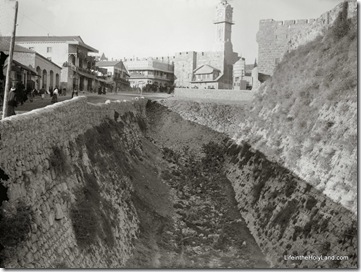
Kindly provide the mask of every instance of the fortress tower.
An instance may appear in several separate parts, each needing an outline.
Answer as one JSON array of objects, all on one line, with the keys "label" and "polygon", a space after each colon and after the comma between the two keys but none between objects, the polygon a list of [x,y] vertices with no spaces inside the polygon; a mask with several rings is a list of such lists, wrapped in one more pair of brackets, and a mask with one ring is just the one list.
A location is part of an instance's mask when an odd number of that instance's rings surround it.
[{"label": "fortress tower", "polygon": [[233,9],[230,4],[226,0],[222,0],[216,7],[215,19],[214,23],[216,27],[215,40],[215,46],[214,51],[229,51],[233,52],[232,41],[231,43],[232,27],[233,23],[232,19],[233,15]]},{"label": "fortress tower", "polygon": [[215,39],[213,51],[199,52],[180,52],[176,54],[173,60],[174,62],[174,73],[176,78],[175,82],[176,86],[185,87],[207,88],[218,89],[231,89],[233,85],[233,64],[239,59],[238,54],[233,52],[232,39],[233,9],[227,0],[221,0],[219,4],[216,6],[214,23],[215,29]]}]

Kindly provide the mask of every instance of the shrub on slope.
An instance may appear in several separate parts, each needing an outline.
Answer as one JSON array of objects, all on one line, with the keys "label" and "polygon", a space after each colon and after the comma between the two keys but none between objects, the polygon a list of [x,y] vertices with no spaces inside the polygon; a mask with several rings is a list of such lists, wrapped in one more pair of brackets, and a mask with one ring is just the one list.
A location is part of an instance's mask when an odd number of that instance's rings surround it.
[{"label": "shrub on slope", "polygon": [[357,182],[357,57],[357,18],[347,19],[347,14],[342,11],[332,27],[323,36],[286,54],[281,62],[275,70],[273,77],[262,86],[257,94],[248,119],[242,126],[238,139],[249,141],[252,145],[283,163],[302,177],[335,200],[356,212],[356,194],[355,190]]}]

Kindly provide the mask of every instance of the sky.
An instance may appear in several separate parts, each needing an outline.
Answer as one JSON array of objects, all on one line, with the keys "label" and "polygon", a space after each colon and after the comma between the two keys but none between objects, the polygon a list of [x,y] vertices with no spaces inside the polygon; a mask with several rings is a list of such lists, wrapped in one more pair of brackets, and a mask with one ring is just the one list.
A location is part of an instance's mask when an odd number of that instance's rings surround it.
[{"label": "sky", "polygon": [[[190,51],[212,51],[215,37],[215,27],[213,23],[215,15],[215,7],[221,0],[18,0],[19,6],[16,34],[20,36],[37,35],[65,36],[80,35],[85,43],[97,49],[109,58],[119,59],[125,57],[172,56],[175,52]],[[233,7],[233,19],[235,23],[232,28],[232,36],[233,50],[246,59],[246,63],[253,63],[258,54],[258,48],[256,37],[259,25],[259,20],[264,19],[286,20],[318,18],[323,13],[335,7],[341,0],[228,0]],[[0,28],[2,23],[0,15]]]}]

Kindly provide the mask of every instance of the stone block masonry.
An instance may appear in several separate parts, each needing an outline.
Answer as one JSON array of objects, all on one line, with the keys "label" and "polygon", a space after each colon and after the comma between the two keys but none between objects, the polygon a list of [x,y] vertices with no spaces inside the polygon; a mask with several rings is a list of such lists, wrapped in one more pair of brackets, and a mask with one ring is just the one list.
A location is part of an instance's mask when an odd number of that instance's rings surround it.
[{"label": "stone block masonry", "polygon": [[[339,13],[342,9],[344,3],[340,3],[333,9],[323,14],[318,19],[298,20],[275,21],[272,19],[261,20],[259,24],[259,30],[257,34],[258,50],[258,65],[259,73],[270,75],[272,75],[274,69],[282,59],[285,53],[298,47],[314,39],[333,24]],[[353,0],[348,1],[348,17],[350,18],[357,15],[357,2]]]},{"label": "stone block masonry", "polygon": [[[232,183],[240,211],[256,241],[260,247],[268,257],[269,262],[276,268],[294,267],[299,268],[357,268],[357,218],[353,213],[315,189],[288,170],[273,162],[268,161],[262,153],[254,150],[246,143],[239,146],[230,142],[227,153],[230,157],[227,176]],[[325,261],[303,260],[294,260],[285,258],[285,256],[331,256],[331,260]],[[335,260],[336,256],[343,257],[343,260]]]},{"label": "stone block masonry", "polygon": [[[89,104],[84,96],[52,105],[44,108],[31,111],[20,115],[16,115],[0,121],[0,150],[1,154],[0,161],[0,165],[13,177],[22,178],[22,171],[28,171],[32,166],[39,165],[39,161],[44,154],[50,153],[47,151],[55,145],[61,145],[69,141],[73,141],[78,136],[84,133],[89,129],[98,125],[106,118],[114,119],[114,112],[116,111],[120,114],[127,112],[138,113],[137,105],[142,105],[143,101],[135,102],[119,102],[107,104]],[[21,168],[11,166],[23,166]]]},{"label": "stone block masonry", "polygon": [[[102,145],[98,148],[91,148],[98,143],[102,143],[105,129],[101,127],[107,124],[108,120],[118,120],[125,135],[132,135],[123,139],[114,138],[123,153],[128,149],[136,150],[139,146],[137,139],[139,129],[136,119],[144,114],[146,100],[97,104],[90,104],[85,97],[78,97],[23,114],[10,117],[0,121],[0,167],[2,174],[0,182],[7,188],[7,199],[1,199],[0,208],[12,218],[16,218],[19,205],[23,203],[30,214],[30,229],[20,243],[8,245],[0,253],[0,261],[7,268],[114,268],[123,266],[131,253],[133,240],[136,236],[138,225],[137,217],[129,195],[133,189],[129,178],[123,174],[122,165],[114,164],[115,158],[107,156],[106,146]],[[100,189],[96,191],[101,202],[98,209],[93,217],[82,214],[80,209],[74,209],[75,203],[81,203],[84,192],[86,197],[86,184],[98,184]],[[79,239],[74,229],[73,212],[79,212],[79,218],[91,219],[87,224],[99,230],[90,236],[93,240],[86,248],[79,246]],[[112,171],[101,171],[105,165],[112,165]],[[109,222],[101,216],[105,213],[112,218]],[[98,164],[97,158],[104,158],[104,164]],[[110,180],[117,180],[117,182],[107,182]],[[121,137],[114,132],[115,137]]]}]

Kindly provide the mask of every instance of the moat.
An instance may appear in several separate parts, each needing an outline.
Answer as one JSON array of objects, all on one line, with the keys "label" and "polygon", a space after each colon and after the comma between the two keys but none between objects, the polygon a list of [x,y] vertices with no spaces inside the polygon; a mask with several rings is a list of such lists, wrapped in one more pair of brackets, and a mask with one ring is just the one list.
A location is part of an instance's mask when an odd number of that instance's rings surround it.
[{"label": "moat", "polygon": [[[148,124],[147,136],[143,143],[145,153],[152,155],[143,159],[154,162],[156,177],[144,171],[147,167],[134,175],[133,180],[136,184],[133,199],[135,206],[140,217],[140,236],[136,243],[135,254],[125,266],[133,268],[145,267],[168,268],[264,268],[269,267],[264,255],[253,238],[238,210],[232,186],[225,173],[224,163],[225,159],[224,154],[227,137],[203,127],[183,120],[171,113],[163,118],[156,118],[164,114],[164,109],[154,103],[147,108]],[[153,200],[147,201],[148,191],[162,192],[158,197],[158,201]],[[139,180],[147,184],[138,184]]]}]

